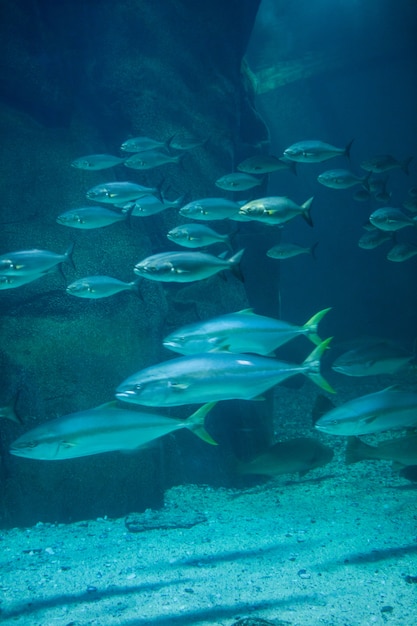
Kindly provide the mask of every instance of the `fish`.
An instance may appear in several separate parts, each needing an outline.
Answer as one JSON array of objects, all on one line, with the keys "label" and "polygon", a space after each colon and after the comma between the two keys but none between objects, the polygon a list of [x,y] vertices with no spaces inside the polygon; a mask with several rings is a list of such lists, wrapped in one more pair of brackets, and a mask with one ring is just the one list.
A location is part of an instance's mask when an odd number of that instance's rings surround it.
[{"label": "fish", "polygon": [[172,138],[170,138],[166,141],[162,141],[156,140],[148,137],[142,136],[131,138],[123,142],[120,147],[121,151],[126,152],[143,152],[149,150],[156,150],[169,147],[171,142]]},{"label": "fish", "polygon": [[7,419],[14,422],[22,425],[24,423],[23,420],[17,411],[16,407],[19,399],[20,392],[17,392],[7,405],[0,407],[0,419]]},{"label": "fish", "polygon": [[318,245],[318,241],[309,247],[303,247],[296,244],[290,243],[281,243],[274,246],[267,251],[267,256],[271,258],[281,260],[291,258],[298,256],[302,254],[310,254],[315,260],[316,258],[315,251]]},{"label": "fish", "polygon": [[369,221],[376,227],[382,230],[391,232],[396,231],[409,226],[417,226],[417,216],[412,218],[403,213],[399,208],[384,207],[374,211],[369,217]]},{"label": "fish", "polygon": [[348,351],[336,358],[332,365],[332,369],[337,372],[348,376],[359,377],[378,375],[390,375],[395,373],[411,364],[415,356],[396,343],[383,339],[375,339]]},{"label": "fish", "polygon": [[65,253],[61,254],[55,253],[48,250],[35,249],[11,252],[0,256],[0,276],[21,276],[36,275],[38,276],[46,273],[55,267],[63,263],[68,263],[74,268],[72,256],[74,245],[73,242],[68,248]]},{"label": "fish", "polygon": [[151,194],[149,194],[136,200],[131,208],[130,212],[131,216],[144,217],[153,215],[171,208],[180,208],[184,200],[184,195],[179,196],[177,199],[171,201],[164,197],[158,198]]},{"label": "fish", "polygon": [[5,290],[20,287],[38,280],[44,276],[47,272],[43,273],[38,273],[19,275],[20,274],[10,275],[0,275],[0,290]]},{"label": "fish", "polygon": [[179,164],[183,156],[182,154],[178,155],[171,155],[161,150],[148,150],[143,152],[135,153],[124,161],[124,166],[137,170],[148,170],[165,164],[174,163]]},{"label": "fish", "polygon": [[235,172],[223,176],[216,180],[215,183],[216,186],[224,190],[231,191],[242,191],[246,190],[251,189],[264,183],[264,179],[259,179],[252,175],[241,172]]},{"label": "fish", "polygon": [[244,250],[243,248],[228,259],[221,258],[207,253],[199,252],[187,252],[183,251],[167,252],[157,254],[147,257],[135,265],[134,269],[134,273],[145,278],[156,281],[167,282],[191,282],[207,278],[224,270],[231,270],[239,280],[243,280],[239,266]]},{"label": "fish", "polygon": [[318,326],[323,317],[332,309],[326,308],[313,315],[305,324],[298,326],[285,321],[255,314],[252,309],[246,309],[236,312],[223,315],[206,320],[183,326],[166,336],[163,341],[164,347],[184,355],[189,355],[214,351],[223,351],[233,353],[253,353],[265,356],[271,355],[274,350],[302,334],[317,346],[323,342],[318,334]]},{"label": "fish", "polygon": [[287,159],[298,162],[305,163],[318,163],[339,156],[345,156],[349,158],[353,139],[343,148],[339,148],[330,144],[317,140],[310,140],[298,142],[285,149],[283,154]]},{"label": "fish", "polygon": [[231,354],[223,352],[206,353],[175,358],[146,368],[130,376],[117,387],[116,398],[121,401],[150,406],[172,406],[235,399],[250,400],[258,397],[272,387],[297,374],[303,374],[320,387],[330,392],[334,391],[320,373],[320,359],[330,343],[330,337],[314,348],[310,355],[300,364],[293,364],[257,355],[239,354]]},{"label": "fish", "polygon": [[361,177],[357,176],[352,172],[346,169],[335,169],[333,170],[328,170],[320,174],[317,179],[319,183],[329,188],[336,189],[347,189],[359,184],[367,188],[368,182],[371,175],[371,171],[365,176]]},{"label": "fish", "polygon": [[95,171],[107,169],[124,163],[125,158],[115,156],[107,154],[92,154],[80,157],[79,157],[71,162],[71,166],[77,169]]},{"label": "fish", "polygon": [[374,173],[382,173],[394,169],[401,169],[405,174],[409,175],[409,166],[413,158],[412,156],[408,157],[402,161],[399,161],[394,157],[390,155],[378,155],[369,158],[361,162],[360,166],[361,168]]},{"label": "fish", "polygon": [[171,149],[182,151],[189,151],[199,147],[203,146],[207,143],[208,139],[201,140],[194,136],[188,133],[184,133],[178,132],[172,138],[169,143],[169,148]]},{"label": "fish", "polygon": [[387,241],[392,241],[393,237],[393,233],[375,228],[364,233],[360,238],[358,242],[358,246],[363,249],[374,249],[381,245]]},{"label": "fish", "polygon": [[100,203],[115,204],[136,200],[141,197],[150,194],[159,195],[159,189],[146,187],[138,184],[126,181],[121,182],[111,182],[100,184],[88,190],[86,195],[87,199]]},{"label": "fish", "polygon": [[273,477],[284,474],[291,473],[298,473],[301,478],[303,476],[313,469],[324,466],[332,461],[334,454],[333,450],[316,439],[307,437],[301,437],[275,443],[267,450],[249,461],[242,461],[238,463],[236,469],[239,474],[248,475],[252,474]]},{"label": "fish", "polygon": [[234,201],[215,197],[210,197],[201,199],[195,200],[183,206],[179,211],[180,215],[189,218],[206,221],[219,220],[229,218],[239,212],[240,205]]},{"label": "fish", "polygon": [[391,439],[380,442],[375,446],[366,443],[356,437],[349,437],[346,448],[345,457],[345,461],[348,465],[365,460],[381,460],[392,461],[395,467],[405,467],[417,465],[417,434],[408,435]]},{"label": "fish", "polygon": [[57,223],[68,227],[86,230],[101,228],[119,222],[127,220],[131,212],[122,212],[105,207],[99,206],[88,206],[72,209],[61,214],[56,219]]},{"label": "fish", "polygon": [[70,295],[90,299],[99,299],[109,297],[123,291],[133,291],[137,293],[138,287],[138,280],[130,282],[124,282],[112,277],[100,275],[96,275],[78,279],[67,286],[65,291]]},{"label": "fish", "polygon": [[333,408],[323,414],[316,422],[314,426],[318,430],[329,434],[345,436],[357,436],[382,432],[392,430],[398,430],[417,427],[417,393],[399,390],[389,387],[380,391],[355,398],[338,407]]},{"label": "fish", "polygon": [[386,258],[393,262],[403,262],[417,255],[417,246],[413,244],[406,242],[398,243],[392,248],[388,252]]},{"label": "fish", "polygon": [[167,237],[170,240],[184,247],[191,248],[197,248],[212,245],[216,243],[225,243],[231,250],[230,238],[230,234],[223,234],[219,233],[207,226],[200,224],[190,223],[192,224],[183,224],[172,229],[168,232]]},{"label": "fish", "polygon": [[296,162],[287,160],[285,157],[279,157],[272,155],[256,155],[246,159],[238,164],[237,169],[241,172],[249,174],[266,174],[281,170],[286,170],[290,169],[296,175]]},{"label": "fish", "polygon": [[179,420],[154,413],[150,413],[119,407],[116,401],[112,401],[94,408],[70,414],[45,422],[25,433],[11,444],[9,452],[13,455],[38,460],[56,461],[116,451],[135,450],[167,434],[183,428],[187,428],[205,442],[215,445],[217,444],[206,431],[204,425],[204,419],[215,403],[204,404],[186,420]]},{"label": "fish", "polygon": [[238,213],[249,219],[263,222],[269,224],[275,224],[282,225],[300,214],[310,226],[313,226],[310,211],[311,205],[314,198],[313,196],[301,205],[298,205],[290,199],[284,196],[274,196],[253,200],[241,206]]}]

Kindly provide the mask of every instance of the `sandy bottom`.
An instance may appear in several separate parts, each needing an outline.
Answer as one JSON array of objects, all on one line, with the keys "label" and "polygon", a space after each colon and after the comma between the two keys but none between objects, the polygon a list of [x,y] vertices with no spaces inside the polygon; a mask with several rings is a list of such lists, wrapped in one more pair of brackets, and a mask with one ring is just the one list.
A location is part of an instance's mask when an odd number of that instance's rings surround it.
[{"label": "sandy bottom", "polygon": [[[65,525],[39,524],[32,528],[0,531],[0,621],[5,624],[28,624],[36,626],[176,625],[231,626],[241,617],[268,619],[274,624],[345,626],[383,625],[414,626],[417,622],[417,486],[392,472],[389,462],[363,462],[346,468],[343,461],[344,440],[327,436],[322,441],[335,443],[335,458],[328,466],[313,471],[302,479],[287,475],[243,489],[215,489],[205,486],[187,485],[173,488],[166,493],[165,509],[153,515],[152,522],[164,526],[167,520],[178,527],[130,533],[124,519],[100,519]],[[194,520],[196,525],[181,529],[181,520]],[[139,516],[139,522],[147,519],[146,513]]]}]

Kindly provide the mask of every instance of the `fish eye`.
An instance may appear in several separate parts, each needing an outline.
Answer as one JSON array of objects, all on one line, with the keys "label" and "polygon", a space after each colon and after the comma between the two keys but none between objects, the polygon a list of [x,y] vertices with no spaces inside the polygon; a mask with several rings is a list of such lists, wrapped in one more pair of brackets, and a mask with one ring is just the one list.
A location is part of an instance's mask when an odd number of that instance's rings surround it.
[{"label": "fish eye", "polygon": [[134,389],[136,391],[140,391],[142,389],[143,385],[139,383],[137,384],[135,384]]}]

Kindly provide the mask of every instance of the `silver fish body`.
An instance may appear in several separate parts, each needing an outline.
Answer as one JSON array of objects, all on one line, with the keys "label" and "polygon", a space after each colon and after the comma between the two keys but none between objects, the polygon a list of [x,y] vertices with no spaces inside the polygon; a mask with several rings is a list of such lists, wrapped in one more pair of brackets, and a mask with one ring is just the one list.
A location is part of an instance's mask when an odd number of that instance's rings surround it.
[{"label": "silver fish body", "polygon": [[59,215],[56,219],[57,223],[68,227],[86,230],[91,229],[101,228],[127,219],[129,213],[124,213],[119,211],[99,206],[89,206],[69,210]]},{"label": "silver fish body", "polygon": [[408,169],[409,165],[413,158],[414,157],[409,157],[403,160],[404,161],[399,161],[394,157],[390,155],[377,155],[363,161],[360,166],[367,171],[375,173],[381,173],[386,172],[390,170],[397,169],[401,169],[407,174],[409,173]]},{"label": "silver fish body", "polygon": [[232,353],[252,353],[266,356],[271,354],[275,349],[300,335],[304,335],[316,345],[320,344],[321,340],[318,334],[318,325],[324,315],[331,309],[327,308],[315,314],[304,325],[299,326],[280,320],[255,314],[252,309],[242,310],[184,326],[174,331],[163,340],[163,345],[169,349],[184,355],[215,351],[224,351]]},{"label": "silver fish body", "polygon": [[170,208],[179,208],[184,200],[184,196],[180,196],[175,200],[170,201],[165,198],[160,199],[150,194],[138,199],[131,208],[131,216],[144,217],[150,216],[164,211]]},{"label": "silver fish body", "polygon": [[67,286],[66,291],[69,295],[90,299],[99,299],[112,296],[123,291],[132,291],[137,292],[138,285],[137,281],[125,282],[108,276],[98,275],[90,276],[76,280]]},{"label": "silver fish body", "polygon": [[396,231],[409,226],[417,226],[417,216],[412,218],[405,214],[399,208],[384,207],[374,211],[370,216],[369,221],[376,227],[382,230],[391,232]]},{"label": "silver fish body", "polygon": [[172,163],[179,164],[183,155],[171,155],[161,150],[148,150],[143,152],[135,153],[124,161],[124,165],[129,168],[137,170],[148,170],[163,165]]},{"label": "silver fish body", "polygon": [[33,273],[21,275],[17,274],[11,275],[0,275],[0,290],[4,290],[17,288],[33,282],[45,276],[46,272],[44,273]]},{"label": "silver fish body", "polygon": [[286,170],[290,169],[296,174],[296,162],[287,160],[283,157],[280,158],[273,155],[256,155],[246,159],[237,165],[237,169],[241,172],[249,174],[266,174],[281,170]]},{"label": "silver fish body", "polygon": [[189,218],[206,221],[227,219],[235,215],[239,212],[240,205],[233,201],[222,198],[211,197],[196,200],[184,205],[179,211],[180,215]]},{"label": "silver fish body", "polygon": [[276,196],[257,199],[249,202],[241,206],[238,214],[250,219],[263,222],[272,225],[276,224],[281,225],[300,215],[305,219],[310,226],[313,226],[310,214],[310,208],[313,200],[313,196],[301,205],[298,205],[290,199],[286,197]]},{"label": "silver fish body", "polygon": [[189,248],[197,248],[212,245],[216,243],[225,243],[230,249],[230,238],[228,234],[222,234],[215,231],[209,227],[202,224],[189,223],[191,224],[183,224],[174,228],[167,233],[167,238],[181,246]]},{"label": "silver fish body", "polygon": [[363,249],[374,249],[386,242],[391,241],[393,236],[392,232],[385,231],[375,228],[375,229],[368,231],[361,236],[358,242],[358,246]]},{"label": "silver fish body", "polygon": [[156,414],[121,408],[114,401],[91,409],[70,414],[46,422],[27,432],[12,443],[10,453],[14,455],[33,459],[54,461],[87,456],[121,450],[134,450],[158,438],[182,428],[188,428],[201,438],[209,443],[215,443],[204,429],[204,417],[213,405],[205,405],[184,421]]},{"label": "silver fish body", "polygon": [[303,363],[297,365],[256,355],[219,353],[206,353],[176,358],[141,370],[120,384],[116,392],[116,397],[122,401],[151,406],[174,406],[211,401],[238,399],[250,400],[260,395],[268,389],[294,375],[304,374],[321,387],[331,391],[330,387],[320,374],[320,358],[330,342],[326,340],[314,349]]},{"label": "silver fish body", "polygon": [[316,430],[330,434],[346,436],[371,434],[396,429],[396,430],[417,427],[417,393],[395,390],[390,387],[381,391],[359,397],[329,411],[319,418],[315,425]]},{"label": "silver fish body", "polygon": [[0,276],[17,276],[22,277],[25,275],[37,275],[44,274],[62,263],[69,263],[73,266],[72,257],[74,245],[72,243],[64,254],[55,253],[48,250],[33,249],[29,250],[12,252],[0,256]]},{"label": "silver fish body", "polygon": [[350,151],[353,140],[348,143],[344,148],[339,148],[319,140],[306,140],[290,145],[284,152],[284,156],[290,160],[302,163],[318,163],[339,156],[350,156]]},{"label": "silver fish body", "polygon": [[138,184],[127,181],[123,181],[119,182],[110,182],[97,185],[87,191],[86,197],[90,200],[101,203],[114,204],[118,204],[135,200],[145,195],[158,193],[158,189],[146,187]]},{"label": "silver fish body", "polygon": [[411,363],[414,357],[407,350],[388,340],[376,340],[369,343],[347,351],[336,358],[332,365],[332,370],[348,376],[361,377],[367,376],[394,374]]},{"label": "silver fish body", "polygon": [[72,161],[71,166],[77,169],[93,171],[97,171],[107,169],[124,163],[125,158],[123,158],[107,154],[93,154],[89,155],[83,156]]},{"label": "silver fish body", "polygon": [[393,262],[403,262],[417,255],[417,246],[412,244],[408,242],[402,242],[398,243],[389,250],[387,254],[387,259]]},{"label": "silver fish body", "polygon": [[216,186],[224,190],[231,191],[242,191],[246,190],[251,189],[262,184],[265,180],[257,178],[253,175],[241,172],[235,172],[223,176],[216,180],[215,183]]},{"label": "silver fish body", "polygon": [[336,189],[346,189],[360,184],[366,187],[368,179],[371,174],[361,177],[357,176],[352,172],[346,169],[336,169],[332,170],[328,170],[320,174],[317,180],[323,185],[329,188]]},{"label": "silver fish body", "polygon": [[315,250],[319,242],[317,242],[309,247],[304,247],[296,244],[290,243],[281,243],[276,245],[269,249],[266,253],[268,257],[276,259],[281,260],[292,258],[304,254],[310,254],[315,260]]},{"label": "silver fish body", "polygon": [[146,151],[151,150],[156,150],[161,149],[166,147],[170,145],[170,140],[166,141],[161,141],[151,138],[143,136],[138,137],[130,138],[123,142],[120,147],[121,151],[126,152],[130,152],[137,153]]},{"label": "silver fish body", "polygon": [[199,252],[168,252],[156,254],[146,258],[135,265],[134,273],[145,278],[156,281],[167,282],[191,282],[204,279],[209,277],[224,270],[232,270],[239,278],[239,263],[243,254],[244,250],[241,250],[228,259],[224,259],[207,253]]}]

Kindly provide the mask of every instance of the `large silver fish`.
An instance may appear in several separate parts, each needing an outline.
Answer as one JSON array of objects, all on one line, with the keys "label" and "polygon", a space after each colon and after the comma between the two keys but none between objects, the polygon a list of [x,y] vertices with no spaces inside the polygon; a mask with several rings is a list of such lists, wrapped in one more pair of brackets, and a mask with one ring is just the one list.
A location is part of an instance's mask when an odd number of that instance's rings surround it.
[{"label": "large silver fish", "polygon": [[186,427],[207,443],[216,444],[204,428],[204,418],[214,405],[213,403],[202,406],[186,420],[180,420],[156,414],[122,408],[114,401],[94,408],[70,414],[48,421],[25,433],[11,444],[10,453],[14,455],[32,459],[53,461],[93,455],[107,452],[125,450],[134,450],[167,434]]},{"label": "large silver fish", "polygon": [[63,263],[70,263],[73,267],[72,255],[74,244],[71,244],[65,253],[61,254],[52,252],[48,250],[33,249],[29,250],[11,252],[0,256],[0,276],[11,276],[22,277],[25,275],[38,275],[46,273],[55,267]]},{"label": "large silver fish", "polygon": [[82,156],[72,161],[71,166],[77,169],[95,171],[107,169],[123,163],[126,160],[123,158],[107,154],[92,154],[90,155]]},{"label": "large silver fish", "polygon": [[346,436],[370,434],[397,429],[413,428],[417,426],[417,393],[405,391],[400,391],[391,387],[381,391],[365,395],[354,399],[325,413],[315,422],[315,429],[330,434]]},{"label": "large silver fish", "polygon": [[411,363],[415,357],[399,345],[384,339],[375,339],[357,347],[347,351],[335,359],[332,366],[333,370],[348,376],[360,377],[376,375],[389,375],[397,372]]},{"label": "large silver fish", "polygon": [[322,341],[318,334],[318,324],[330,308],[318,312],[303,325],[299,326],[280,320],[255,314],[252,309],[248,309],[224,315],[181,327],[166,337],[162,342],[165,347],[181,354],[187,355],[213,351],[223,351],[233,353],[253,353],[266,356],[271,354],[275,349],[300,335],[304,335],[318,346]]},{"label": "large silver fish", "polygon": [[336,189],[347,189],[359,184],[364,186],[366,189],[371,172],[367,175],[362,177],[357,176],[352,172],[346,169],[335,169],[333,170],[328,170],[320,174],[317,179],[321,184],[329,188]]},{"label": "large silver fish", "polygon": [[90,299],[99,299],[109,297],[123,291],[131,291],[138,292],[138,282],[140,279],[130,282],[125,282],[112,277],[100,275],[96,275],[78,279],[67,286],[66,291],[69,295]]},{"label": "large silver fish", "polygon": [[302,254],[310,254],[316,260],[316,256],[315,251],[318,245],[318,241],[309,247],[305,247],[288,242],[286,243],[281,243],[274,246],[267,251],[266,255],[271,258],[281,260],[292,258],[298,256]]},{"label": "large silver fish", "polygon": [[331,339],[327,339],[314,349],[302,364],[294,364],[256,355],[220,353],[207,353],[176,358],[141,370],[121,383],[117,389],[116,396],[119,400],[150,406],[175,406],[221,400],[238,399],[250,400],[256,398],[270,388],[297,374],[302,374],[310,378],[315,384],[330,392],[334,391],[320,373],[320,359]]},{"label": "large silver fish", "polygon": [[241,172],[234,172],[221,177],[215,181],[215,185],[220,188],[229,191],[242,191],[250,189],[263,184],[264,179],[260,179],[250,174],[245,173]]},{"label": "large silver fish", "polygon": [[244,250],[242,249],[228,259],[224,259],[207,253],[199,252],[168,252],[156,254],[146,258],[135,265],[134,269],[134,273],[145,278],[156,281],[167,282],[191,282],[204,279],[214,275],[224,270],[231,270],[240,279],[242,279],[239,268],[239,263],[243,254]]},{"label": "large silver fish", "polygon": [[134,200],[149,194],[159,194],[159,190],[156,188],[152,188],[126,181],[119,182],[110,182],[97,185],[87,191],[86,197],[90,200],[101,203],[114,204],[118,204]]},{"label": "large silver fish", "polygon": [[105,227],[114,223],[127,220],[129,216],[129,212],[122,212],[107,208],[108,207],[92,206],[87,206],[69,210],[59,215],[56,219],[57,222],[62,225],[73,228],[82,229],[93,229]]},{"label": "large silver fish", "polygon": [[284,152],[284,156],[290,160],[303,163],[315,163],[322,162],[337,156],[345,156],[350,157],[350,152],[353,141],[352,139],[344,148],[339,148],[319,140],[306,140],[290,145]]},{"label": "large silver fish", "polygon": [[158,198],[151,194],[141,197],[134,202],[133,206],[129,207],[131,216],[144,217],[153,215],[164,211],[170,208],[180,208],[184,199],[184,195],[180,196],[176,199],[171,201],[164,197]]},{"label": "large silver fish", "polygon": [[0,290],[4,290],[16,288],[20,287],[33,282],[41,278],[46,275],[46,272],[38,274],[36,273],[20,275],[19,274],[11,275],[0,275]]},{"label": "large silver fish", "polygon": [[120,147],[121,151],[126,152],[141,152],[149,150],[155,150],[169,147],[171,142],[172,138],[171,138],[166,141],[161,141],[151,138],[144,136],[130,138],[123,142]]},{"label": "large silver fish", "polygon": [[402,161],[399,161],[394,157],[390,155],[377,155],[365,160],[361,163],[361,167],[366,170],[370,172],[378,173],[382,173],[394,169],[402,169],[404,173],[409,174],[408,167],[413,158],[412,156],[407,158]]}]

